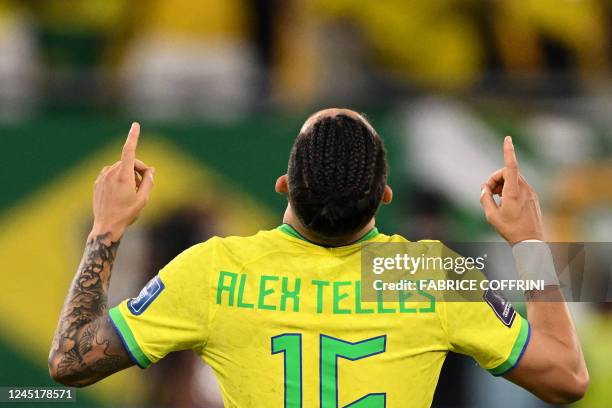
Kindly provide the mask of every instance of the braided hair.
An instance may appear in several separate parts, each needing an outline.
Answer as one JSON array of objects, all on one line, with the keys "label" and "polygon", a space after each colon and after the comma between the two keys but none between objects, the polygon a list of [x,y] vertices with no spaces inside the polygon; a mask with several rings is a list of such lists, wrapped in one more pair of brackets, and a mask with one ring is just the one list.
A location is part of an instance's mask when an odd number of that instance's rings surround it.
[{"label": "braided hair", "polygon": [[366,225],[375,214],[380,204],[387,181],[388,168],[385,148],[382,140],[372,127],[359,118],[344,114],[323,117],[298,135],[290,153],[288,171],[289,200],[294,212],[302,224],[311,231],[323,237],[334,238],[342,237],[358,231]]}]

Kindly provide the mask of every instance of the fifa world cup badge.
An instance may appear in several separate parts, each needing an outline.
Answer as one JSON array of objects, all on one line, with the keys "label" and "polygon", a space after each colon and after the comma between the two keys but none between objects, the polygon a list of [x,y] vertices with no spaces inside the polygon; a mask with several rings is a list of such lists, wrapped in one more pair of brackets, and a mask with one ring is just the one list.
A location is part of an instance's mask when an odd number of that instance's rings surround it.
[{"label": "fifa world cup badge", "polygon": [[159,276],[157,275],[147,283],[147,284],[141,291],[137,297],[131,299],[127,302],[127,306],[131,313],[135,315],[141,315],[155,299],[164,289],[165,287]]}]

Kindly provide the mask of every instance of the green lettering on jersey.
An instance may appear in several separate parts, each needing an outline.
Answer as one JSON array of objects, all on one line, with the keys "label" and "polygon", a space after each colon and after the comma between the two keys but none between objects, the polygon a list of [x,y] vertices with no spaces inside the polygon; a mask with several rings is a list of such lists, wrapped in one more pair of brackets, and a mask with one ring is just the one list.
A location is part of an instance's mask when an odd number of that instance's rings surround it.
[{"label": "green lettering on jersey", "polygon": [[329,282],[325,281],[316,280],[312,280],[312,284],[316,286],[317,286],[317,313],[322,313],[323,311],[323,290],[325,286],[329,286]]},{"label": "green lettering on jersey", "polygon": [[397,311],[393,308],[385,308],[384,304],[383,293],[382,291],[377,291],[377,312],[381,314],[391,313],[395,313]]},{"label": "green lettering on jersey", "polygon": [[[217,288],[217,294],[216,298],[217,304],[222,304],[222,295],[224,291],[228,291],[228,304],[233,307],[234,297],[234,292],[237,279],[237,274],[232,272],[220,271],[219,278]],[[225,283],[226,277],[230,277],[230,282],[228,286]]]},{"label": "green lettering on jersey", "polygon": [[340,286],[351,286],[353,282],[347,281],[338,281],[333,283],[333,314],[351,314],[351,309],[344,309],[340,307],[340,302],[349,296],[349,293],[346,292],[340,293]]},{"label": "green lettering on jersey", "polygon": [[276,310],[276,305],[271,305],[265,304],[265,297],[274,293],[276,291],[273,289],[268,289],[265,284],[269,281],[278,281],[279,277],[275,276],[262,275],[260,279],[260,283],[258,303],[258,308],[268,310]]},{"label": "green lettering on jersey", "polygon": [[355,281],[355,313],[358,314],[370,314],[374,313],[374,309],[365,308],[362,306],[361,299],[361,281]]},{"label": "green lettering on jersey", "polygon": [[412,297],[412,293],[409,291],[400,291],[398,292],[399,298],[399,307],[400,313],[416,313],[416,308],[412,308],[406,307],[405,303],[408,299]]},{"label": "green lettering on jersey", "polygon": [[241,308],[253,308],[254,304],[252,303],[244,302],[243,297],[244,299],[244,292],[247,276],[244,272],[243,274],[241,274],[238,292],[237,306]]},{"label": "green lettering on jersey", "polygon": [[[240,274],[227,271],[220,271],[216,291],[216,301],[219,305],[223,304],[240,308],[276,311],[287,311],[300,312],[301,278],[295,278],[286,276],[266,275],[255,276],[245,273]],[[362,290],[361,281],[336,281],[312,280],[311,282],[316,288],[316,313],[320,314],[324,313],[325,296],[331,296],[331,314],[353,314],[426,313],[435,313],[436,307],[436,299],[434,295],[422,290],[416,292],[408,291],[398,291],[397,301],[385,301],[383,291],[377,291],[376,307],[370,302],[362,302]],[[253,279],[259,278],[259,284],[256,289],[247,283],[248,278]],[[411,306],[409,302],[419,302],[419,305]],[[331,293],[326,291],[325,287],[330,287]],[[277,296],[271,296],[279,292]],[[254,289],[255,293],[250,292]]]},{"label": "green lettering on jersey", "polygon": [[299,278],[295,279],[295,285],[293,291],[289,290],[288,285],[288,278],[283,276],[282,281],[282,291],[280,308],[281,312],[286,310],[286,304],[288,298],[292,299],[293,303],[293,311],[298,313],[299,309],[299,296],[301,284],[301,279]]},{"label": "green lettering on jersey", "polygon": [[428,298],[430,302],[430,303],[429,307],[425,307],[419,308],[419,312],[422,313],[434,313],[436,308],[436,300],[435,295],[432,294],[419,289],[417,292],[424,297]]}]

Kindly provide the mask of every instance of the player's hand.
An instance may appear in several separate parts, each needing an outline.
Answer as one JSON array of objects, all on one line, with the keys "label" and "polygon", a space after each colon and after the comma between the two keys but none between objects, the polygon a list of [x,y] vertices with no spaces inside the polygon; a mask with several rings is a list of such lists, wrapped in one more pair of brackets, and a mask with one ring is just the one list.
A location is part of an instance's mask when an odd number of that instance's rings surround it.
[{"label": "player's hand", "polygon": [[[488,222],[496,229],[499,234],[511,244],[530,239],[544,240],[540,206],[537,195],[520,173],[511,137],[506,136],[503,147],[505,164],[503,168],[494,172],[482,186],[480,202]],[[501,196],[501,202],[498,206],[493,197],[494,194]]]},{"label": "player's hand", "polygon": [[140,132],[140,125],[135,122],[131,127],[126,141],[122,151],[121,160],[111,166],[106,166],[99,175],[94,186],[93,208],[94,214],[94,231],[101,234],[110,232],[115,240],[121,237],[129,225],[135,221],[146,204],[149,198],[154,182],[154,168],[148,166],[136,158],[136,150]]}]

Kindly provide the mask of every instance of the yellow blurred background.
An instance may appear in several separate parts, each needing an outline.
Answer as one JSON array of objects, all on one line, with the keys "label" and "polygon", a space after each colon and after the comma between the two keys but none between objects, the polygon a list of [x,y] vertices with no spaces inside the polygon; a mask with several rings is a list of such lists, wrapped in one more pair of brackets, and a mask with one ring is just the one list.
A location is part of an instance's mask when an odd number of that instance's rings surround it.
[{"label": "yellow blurred background", "polygon": [[[274,180],[285,171],[291,143],[308,113],[328,106],[347,106],[366,113],[385,140],[389,152],[395,203],[379,213],[379,229],[417,239],[430,238],[459,241],[484,241],[497,239],[482,217],[478,201],[481,181],[501,164],[500,144],[504,134],[513,134],[524,173],[541,196],[547,232],[551,241],[608,241],[612,240],[612,78],[612,2],[603,0],[375,0],[149,0],[0,0],[0,260],[3,292],[0,298],[0,386],[47,386],[46,356],[63,298],[78,263],[91,220],[91,187],[99,168],[116,160],[131,120],[140,120],[143,128],[140,156],[157,169],[155,192],[144,216],[124,238],[111,284],[111,303],[137,294],[146,280],[181,250],[213,235],[248,234],[280,224],[286,200],[274,193]],[[178,354],[146,372],[133,368],[79,392],[77,406],[219,407],[221,402],[210,370],[189,354]],[[434,402],[434,407],[546,407],[513,384],[491,378],[466,358],[452,355],[445,364]],[[581,407],[612,407],[612,315],[609,304],[576,303],[572,305],[591,372],[591,386]]]}]

